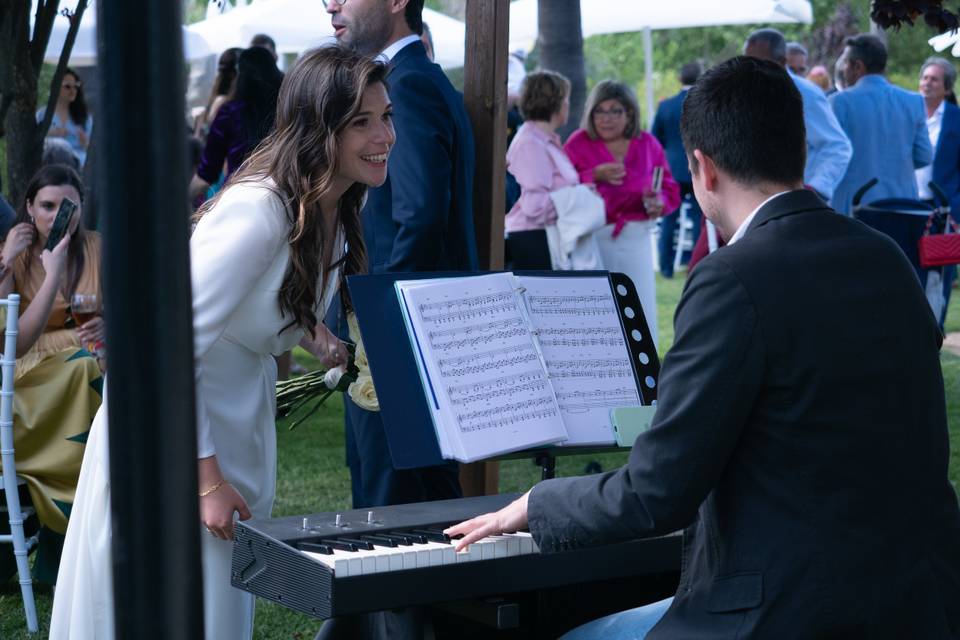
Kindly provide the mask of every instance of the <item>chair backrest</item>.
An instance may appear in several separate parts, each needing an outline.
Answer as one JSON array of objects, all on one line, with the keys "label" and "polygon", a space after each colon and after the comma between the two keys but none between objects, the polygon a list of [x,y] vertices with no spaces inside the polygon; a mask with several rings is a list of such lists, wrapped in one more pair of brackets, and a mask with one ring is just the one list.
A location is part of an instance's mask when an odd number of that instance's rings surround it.
[{"label": "chair backrest", "polygon": [[[15,472],[7,472],[14,470],[13,413],[14,379],[16,359],[16,348],[18,329],[20,296],[12,293],[7,299],[0,299],[0,306],[6,307],[6,326],[3,353],[0,359],[0,369],[2,369],[2,386],[0,386],[0,459],[4,473],[3,478],[8,508],[19,509],[19,504]],[[15,506],[10,502],[16,502]]]}]

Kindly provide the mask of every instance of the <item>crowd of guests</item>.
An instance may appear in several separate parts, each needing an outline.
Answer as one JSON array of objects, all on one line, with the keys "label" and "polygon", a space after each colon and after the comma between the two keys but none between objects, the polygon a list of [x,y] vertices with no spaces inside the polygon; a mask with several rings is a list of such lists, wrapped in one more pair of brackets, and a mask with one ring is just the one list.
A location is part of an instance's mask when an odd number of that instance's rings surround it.
[{"label": "crowd of guests", "polygon": [[[640,129],[639,107],[630,87],[611,79],[598,82],[586,104],[582,124],[564,143],[555,132],[567,122],[569,83],[561,76],[544,70],[530,74],[522,85],[519,107],[525,121],[507,151],[507,170],[520,186],[519,198],[508,211],[505,222],[507,253],[515,269],[546,269],[557,263],[548,241],[550,225],[558,223],[553,194],[571,185],[588,184],[603,198],[608,226],[593,233],[605,269],[627,273],[635,283],[652,332],[656,335],[655,285],[651,241],[656,220],[659,225],[659,267],[663,277],[672,277],[675,264],[687,261],[684,245],[677,247],[679,225],[694,227],[685,237],[694,245],[689,256],[689,269],[726,241],[702,217],[692,190],[686,154],[679,134],[683,102],[703,69],[693,62],[680,69],[681,91],[661,103],[652,121],[652,135]],[[900,209],[930,211],[946,203],[936,201],[929,184],[933,182],[944,192],[954,218],[960,221],[960,125],[952,91],[957,74],[951,62],[933,56],[921,66],[918,94],[894,86],[884,77],[887,55],[883,40],[870,34],[849,38],[837,63],[834,81],[823,64],[808,68],[808,51],[801,43],[789,42],[776,29],[760,29],[748,35],[743,54],[770,61],[785,69],[801,96],[807,146],[804,184],[842,214],[859,218],[896,239],[914,263],[921,284],[925,287],[942,328],[957,269],[953,266],[931,271],[920,268],[916,247],[924,220],[903,218]],[[854,203],[854,194],[875,178],[876,182],[862,203]],[[662,171],[663,181],[654,186],[653,173],[658,166]],[[886,207],[890,211],[875,219],[876,213],[864,210]]]}]

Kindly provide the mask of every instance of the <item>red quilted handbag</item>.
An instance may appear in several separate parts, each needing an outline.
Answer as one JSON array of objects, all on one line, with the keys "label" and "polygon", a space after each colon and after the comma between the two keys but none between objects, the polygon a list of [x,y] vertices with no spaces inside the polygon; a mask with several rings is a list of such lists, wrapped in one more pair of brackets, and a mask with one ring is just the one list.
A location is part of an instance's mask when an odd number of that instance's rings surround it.
[{"label": "red quilted handbag", "polygon": [[928,219],[924,233],[919,242],[919,260],[922,268],[933,268],[948,265],[960,264],[960,230],[949,214],[947,214],[943,234],[931,234],[931,227],[938,211],[934,211]]}]

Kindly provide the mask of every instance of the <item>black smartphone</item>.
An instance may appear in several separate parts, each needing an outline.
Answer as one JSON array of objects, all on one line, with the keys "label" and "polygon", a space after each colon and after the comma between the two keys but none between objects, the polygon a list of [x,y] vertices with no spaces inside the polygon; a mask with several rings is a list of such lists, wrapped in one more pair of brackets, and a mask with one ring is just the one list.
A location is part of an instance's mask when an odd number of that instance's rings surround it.
[{"label": "black smartphone", "polygon": [[65,197],[61,202],[59,209],[50,230],[44,250],[53,250],[61,240],[67,231],[70,223],[77,208],[77,204]]}]

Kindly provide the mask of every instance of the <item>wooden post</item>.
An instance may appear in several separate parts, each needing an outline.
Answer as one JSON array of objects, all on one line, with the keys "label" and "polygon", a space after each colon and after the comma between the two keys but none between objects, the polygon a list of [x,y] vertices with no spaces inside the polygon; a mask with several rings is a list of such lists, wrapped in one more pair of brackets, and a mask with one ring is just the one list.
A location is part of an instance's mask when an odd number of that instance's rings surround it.
[{"label": "wooden post", "polygon": [[[504,249],[506,123],[506,96],[509,17],[509,0],[467,0],[464,101],[472,123],[476,149],[476,168],[474,176],[473,212],[481,270],[503,269]],[[498,493],[499,462],[486,462],[461,466],[461,484],[467,496]]]}]

